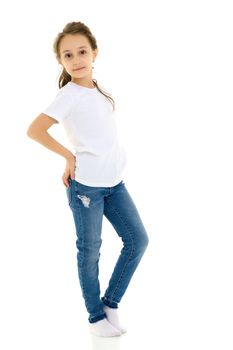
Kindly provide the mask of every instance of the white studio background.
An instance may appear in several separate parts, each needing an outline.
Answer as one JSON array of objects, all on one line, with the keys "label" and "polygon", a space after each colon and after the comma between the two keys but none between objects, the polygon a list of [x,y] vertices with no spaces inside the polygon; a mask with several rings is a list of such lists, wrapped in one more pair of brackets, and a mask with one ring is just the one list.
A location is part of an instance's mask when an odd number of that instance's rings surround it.
[{"label": "white studio background", "polygon": [[[233,264],[232,249],[233,172],[232,163],[232,99],[233,63],[232,35],[233,31],[231,1],[191,1],[76,1],[54,2],[10,1],[1,6],[1,185],[1,227],[0,246],[1,288],[0,309],[1,349],[7,350],[16,348],[31,349],[132,349],[151,348],[160,350],[181,349],[232,349],[233,304],[232,269]],[[33,119],[52,101],[56,94],[59,69],[52,50],[53,39],[69,21],[81,21],[88,25],[97,39],[99,55],[95,63],[94,77],[112,94],[118,107],[119,129],[127,151],[128,163],[124,176],[125,183],[138,208],[150,238],[150,245],[121,303],[120,313],[123,323],[128,327],[128,333],[119,339],[95,339],[88,334],[87,317],[77,277],[75,237],[72,215],[67,204],[65,190],[61,180],[65,164],[64,159],[26,137],[26,129]],[[120,242],[110,224],[104,220],[100,268],[101,289],[104,290],[121,246]],[[58,125],[49,131],[69,148],[63,130]]]}]

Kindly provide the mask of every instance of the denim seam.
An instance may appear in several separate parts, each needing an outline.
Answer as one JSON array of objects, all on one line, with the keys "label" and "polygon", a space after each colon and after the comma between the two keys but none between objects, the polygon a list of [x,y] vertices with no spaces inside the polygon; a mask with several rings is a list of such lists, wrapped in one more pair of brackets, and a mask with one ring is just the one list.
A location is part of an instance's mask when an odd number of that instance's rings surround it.
[{"label": "denim seam", "polygon": [[126,268],[126,266],[130,260],[135,250],[135,246],[134,241],[131,234],[132,231],[129,228],[126,223],[121,216],[115,207],[110,203],[109,203],[111,208],[112,208],[121,220],[123,224],[124,224],[127,229],[128,234],[129,233],[131,240],[133,244],[133,247],[129,256],[125,264],[122,268],[120,276],[116,284],[116,286],[113,292],[112,291],[111,299],[111,301],[114,295],[115,295],[117,290],[119,286],[119,284],[122,279],[123,274]]},{"label": "denim seam", "polygon": [[[77,212],[78,214],[78,219],[80,223],[80,230],[82,233],[82,237],[83,245],[85,245],[85,243],[83,231],[83,225],[82,216],[79,210],[76,210],[74,207],[76,206],[73,206],[73,210],[75,211],[75,217]],[[84,295],[86,295],[86,290],[84,286],[83,279],[83,270],[80,262],[79,261],[80,271],[80,275],[81,277],[80,282],[83,292]],[[74,190],[73,197],[75,197],[76,199],[77,193],[77,192],[75,188],[72,190]],[[79,207],[80,209],[80,203],[78,202],[76,203],[75,201],[75,205]],[[84,259],[85,249],[83,249],[83,261]],[[77,233],[77,240],[79,239],[78,234],[78,232]],[[80,253],[78,248],[78,254]],[[78,231],[78,228],[77,230]],[[83,265],[83,262],[82,263]]]}]

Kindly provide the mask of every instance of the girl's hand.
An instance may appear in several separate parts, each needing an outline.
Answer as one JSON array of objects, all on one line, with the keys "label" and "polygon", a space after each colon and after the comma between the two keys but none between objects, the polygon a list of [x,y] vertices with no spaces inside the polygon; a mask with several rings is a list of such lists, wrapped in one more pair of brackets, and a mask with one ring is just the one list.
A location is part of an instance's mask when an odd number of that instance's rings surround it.
[{"label": "girl's hand", "polygon": [[67,187],[69,187],[69,181],[68,183],[69,176],[73,181],[75,178],[75,166],[76,158],[73,154],[68,158],[66,160],[66,166],[65,171],[62,177],[63,184]]}]

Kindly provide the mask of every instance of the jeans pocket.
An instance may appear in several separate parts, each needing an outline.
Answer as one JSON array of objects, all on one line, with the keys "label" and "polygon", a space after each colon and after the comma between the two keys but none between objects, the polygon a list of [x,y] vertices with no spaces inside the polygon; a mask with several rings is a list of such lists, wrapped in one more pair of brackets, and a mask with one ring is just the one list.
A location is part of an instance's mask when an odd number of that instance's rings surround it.
[{"label": "jeans pocket", "polygon": [[69,182],[69,187],[66,187],[66,193],[68,201],[69,206],[70,205],[72,201],[72,181],[68,180]]}]

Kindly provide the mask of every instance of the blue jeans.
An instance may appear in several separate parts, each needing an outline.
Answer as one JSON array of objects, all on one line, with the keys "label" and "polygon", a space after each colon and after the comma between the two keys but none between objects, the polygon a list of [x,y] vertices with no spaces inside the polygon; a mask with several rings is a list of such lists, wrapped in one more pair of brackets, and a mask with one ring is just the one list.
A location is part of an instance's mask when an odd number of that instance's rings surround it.
[{"label": "blue jeans", "polygon": [[[66,190],[69,205],[72,211],[77,235],[76,245],[78,250],[77,257],[78,275],[81,288],[87,311],[89,314],[88,322],[93,323],[106,317],[104,310],[105,305],[114,308],[118,308],[118,304],[121,300],[138,265],[145,251],[148,244],[148,236],[142,222],[136,207],[126,188],[125,184],[123,181],[112,187],[96,187],[84,185],[76,181],[69,178],[69,186]],[[103,297],[100,297],[99,272],[98,264],[100,255],[102,222],[103,214],[108,219],[123,242],[123,246],[109,282],[108,287]]]}]

